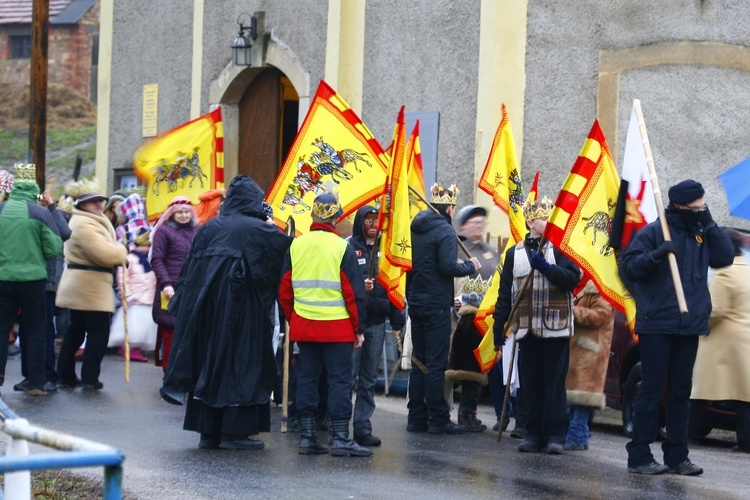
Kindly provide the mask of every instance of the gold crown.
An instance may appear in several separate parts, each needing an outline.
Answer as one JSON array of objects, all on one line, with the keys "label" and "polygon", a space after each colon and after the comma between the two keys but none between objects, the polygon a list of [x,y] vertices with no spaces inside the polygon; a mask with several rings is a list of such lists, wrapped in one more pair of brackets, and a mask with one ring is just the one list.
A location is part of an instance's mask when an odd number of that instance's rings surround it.
[{"label": "gold crown", "polygon": [[458,188],[453,184],[446,188],[442,188],[436,182],[431,189],[432,193],[430,203],[433,204],[456,205],[459,192]]},{"label": "gold crown", "polygon": [[323,220],[332,218],[339,213],[340,207],[338,201],[315,201],[311,211],[313,215]]},{"label": "gold crown", "polygon": [[64,190],[64,194],[70,196],[75,200],[85,195],[96,193],[100,193],[100,187],[96,178],[88,179],[85,178],[80,180],[71,182],[66,185]]},{"label": "gold crown", "polygon": [[542,200],[534,201],[527,199],[523,206],[523,210],[524,216],[527,221],[544,218],[548,218],[552,210],[554,204],[550,199],[545,196]]},{"label": "gold crown", "polygon": [[36,183],[36,168],[35,164],[31,163],[26,164],[22,163],[16,163],[14,166],[14,172],[15,182],[27,182]]},{"label": "gold crown", "polygon": [[60,210],[67,213],[71,213],[74,205],[73,199],[69,196],[63,194],[60,198],[57,207]]},{"label": "gold crown", "polygon": [[473,278],[467,278],[463,283],[461,289],[461,293],[469,293],[473,292],[479,295],[483,296],[489,288],[490,280],[483,280],[480,274]]}]

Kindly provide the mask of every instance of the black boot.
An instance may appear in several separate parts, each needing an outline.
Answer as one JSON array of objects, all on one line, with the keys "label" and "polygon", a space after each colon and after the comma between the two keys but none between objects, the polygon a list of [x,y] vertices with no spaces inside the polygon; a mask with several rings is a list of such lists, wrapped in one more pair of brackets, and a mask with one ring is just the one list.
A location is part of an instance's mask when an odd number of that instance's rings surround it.
[{"label": "black boot", "polygon": [[353,456],[364,457],[373,455],[371,449],[366,447],[361,446],[349,438],[349,420],[331,420],[329,432],[333,435],[333,444],[330,453],[335,456]]},{"label": "black boot", "polygon": [[316,419],[313,417],[300,417],[299,422],[301,435],[298,453],[303,455],[312,454],[326,454],[329,452],[327,448],[318,442],[316,431]]}]

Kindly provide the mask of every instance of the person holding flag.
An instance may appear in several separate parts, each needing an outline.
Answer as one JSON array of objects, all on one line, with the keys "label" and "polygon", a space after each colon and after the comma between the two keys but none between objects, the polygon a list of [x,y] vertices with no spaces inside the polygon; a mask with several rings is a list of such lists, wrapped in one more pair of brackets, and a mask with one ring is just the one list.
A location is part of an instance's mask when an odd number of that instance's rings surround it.
[{"label": "person holding flag", "polygon": [[482,269],[479,260],[474,256],[467,262],[458,262],[456,236],[451,223],[457,201],[458,189],[453,185],[446,189],[434,184],[432,188],[431,204],[438,211],[424,210],[415,217],[411,225],[413,268],[407,275],[407,297],[413,346],[412,355],[423,363],[429,373],[425,374],[415,365],[410,372],[407,432],[428,432],[434,434],[463,434],[467,429],[462,425],[457,425],[450,421],[450,410],[444,396],[445,374],[449,354],[454,286],[453,278],[470,275]]},{"label": "person holding flag", "polygon": [[[523,209],[529,231],[524,240],[506,252],[497,301],[494,314],[494,339],[497,348],[505,343],[507,329],[514,333],[519,342],[519,370],[528,406],[525,440],[517,447],[520,452],[544,452],[558,455],[563,453],[567,425],[565,380],[569,361],[569,339],[573,334],[573,317],[572,292],[581,277],[577,266],[557,249],[540,242],[554,204],[546,197],[539,201],[526,200]],[[515,309],[514,317],[509,315]]]},{"label": "person holding flag", "polygon": [[[715,223],[705,202],[703,185],[693,180],[686,180],[671,187],[668,192],[669,204],[665,211],[671,239],[664,239],[660,221],[654,221],[636,233],[635,239],[621,256],[620,271],[624,278],[636,284],[631,289],[636,302],[636,316],[635,331],[639,336],[643,381],[635,401],[632,438],[628,445],[628,472],[653,475],[668,472],[683,475],[700,475],[704,470],[688,459],[688,426],[693,369],[698,347],[699,335],[708,335],[711,306],[707,274],[709,268],[721,268],[733,264],[734,248],[727,234]],[[668,386],[668,401],[666,413],[667,438],[663,444],[664,464],[656,463],[649,446],[657,439],[659,408],[665,380]],[[682,315],[679,309],[668,257],[671,252],[676,256],[687,305],[687,315]]]},{"label": "person holding flag", "polygon": [[357,211],[353,224],[353,234],[348,241],[353,248],[364,280],[365,291],[369,294],[366,299],[366,316],[360,320],[363,324],[364,344],[362,348],[354,350],[353,367],[353,384],[356,395],[353,420],[354,439],[360,446],[381,446],[381,439],[372,434],[372,425],[370,419],[375,409],[375,385],[385,338],[385,320],[389,319],[393,335],[398,336],[405,325],[405,314],[388,300],[387,292],[377,280],[372,277],[373,270],[377,270],[379,257],[377,250],[373,251],[378,239],[377,223],[378,219],[378,210],[368,204]]}]

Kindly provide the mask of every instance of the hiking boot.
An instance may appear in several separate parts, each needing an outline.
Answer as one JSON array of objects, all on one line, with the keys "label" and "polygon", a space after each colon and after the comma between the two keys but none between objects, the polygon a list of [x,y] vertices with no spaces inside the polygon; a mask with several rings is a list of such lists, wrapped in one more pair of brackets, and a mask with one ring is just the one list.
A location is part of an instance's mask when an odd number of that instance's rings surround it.
[{"label": "hiking boot", "polygon": [[13,386],[14,391],[24,392],[31,396],[43,396],[48,394],[43,388],[33,387],[31,383],[28,379],[24,379],[23,381]]},{"label": "hiking boot", "polygon": [[456,424],[449,420],[441,425],[434,425],[430,424],[427,431],[431,434],[440,434],[457,435],[464,434],[467,429],[464,425]]},{"label": "hiking boot", "polygon": [[690,476],[695,476],[700,475],[704,472],[702,468],[692,463],[689,459],[685,459],[683,462],[673,467],[669,467],[668,473]]},{"label": "hiking boot", "polygon": [[548,454],[553,455],[560,455],[564,453],[564,444],[557,442],[550,442],[541,451]]},{"label": "hiking boot", "polygon": [[564,445],[564,450],[569,451],[583,451],[588,450],[588,444],[578,443],[573,441],[567,440],[566,441]]},{"label": "hiking boot", "polygon": [[70,381],[67,381],[60,379],[57,384],[57,388],[60,389],[73,389],[81,385],[81,380],[77,378],[74,379]]},{"label": "hiking boot", "polygon": [[476,412],[472,411],[466,411],[459,414],[458,420],[458,424],[465,426],[467,432],[483,432],[487,429],[486,425],[482,424],[481,420],[476,418]]},{"label": "hiking boot", "polygon": [[[499,418],[498,419],[491,430],[496,431],[496,432],[500,430],[501,424]],[[509,420],[510,419],[506,418],[503,423],[502,428],[502,429],[504,433],[507,429],[509,425]]]},{"label": "hiking boot", "polygon": [[361,446],[351,439],[349,439],[349,419],[345,420],[331,420],[329,432],[331,433],[333,440],[332,446],[329,453],[334,456],[367,457],[373,454],[370,448]]},{"label": "hiking boot", "polygon": [[650,462],[652,463],[638,466],[628,466],[628,472],[632,473],[650,475],[658,475],[663,474],[669,470],[669,467],[666,466],[655,461]]},{"label": "hiking boot", "polygon": [[516,424],[515,428],[511,431],[510,436],[510,437],[518,439],[525,439],[526,435],[526,430],[524,426],[517,424]]},{"label": "hiking boot", "polygon": [[298,450],[298,454],[305,455],[316,454],[328,454],[330,450],[318,442],[316,430],[316,422],[314,417],[303,417],[298,420],[301,434]]},{"label": "hiking boot", "polygon": [[366,434],[363,434],[355,437],[354,439],[356,443],[362,446],[369,447],[381,446],[382,442],[380,438],[375,436],[370,433]]},{"label": "hiking boot", "polygon": [[98,390],[103,389],[103,383],[98,381],[91,383],[82,383],[81,386],[81,390],[89,391],[90,390]]},{"label": "hiking boot", "polygon": [[199,448],[204,449],[218,449],[220,442],[220,438],[218,434],[208,433],[201,433],[200,435]]},{"label": "hiking boot", "polygon": [[518,447],[518,451],[522,452],[531,453],[536,453],[542,451],[543,447],[540,443],[535,441],[529,440],[524,440]]},{"label": "hiking boot", "polygon": [[409,422],[406,428],[407,432],[418,433],[423,433],[428,431],[428,423],[413,422]]}]

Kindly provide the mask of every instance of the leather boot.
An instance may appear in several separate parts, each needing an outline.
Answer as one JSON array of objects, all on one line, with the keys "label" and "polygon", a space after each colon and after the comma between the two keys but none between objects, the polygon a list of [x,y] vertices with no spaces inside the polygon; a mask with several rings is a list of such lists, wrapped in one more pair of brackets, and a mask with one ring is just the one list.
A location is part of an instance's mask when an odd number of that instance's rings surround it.
[{"label": "leather boot", "polygon": [[330,453],[335,456],[351,456],[364,457],[373,455],[371,449],[357,444],[354,440],[349,439],[349,420],[331,420],[329,431],[333,438],[333,444]]},{"label": "leather boot", "polygon": [[298,453],[303,455],[312,454],[326,454],[329,452],[327,448],[318,442],[316,431],[316,419],[313,417],[300,417],[299,422],[301,435]]}]

